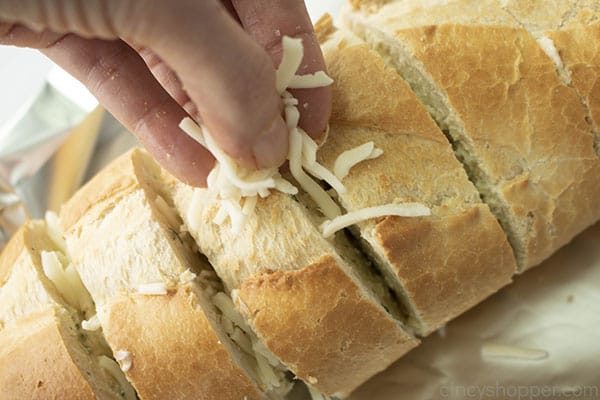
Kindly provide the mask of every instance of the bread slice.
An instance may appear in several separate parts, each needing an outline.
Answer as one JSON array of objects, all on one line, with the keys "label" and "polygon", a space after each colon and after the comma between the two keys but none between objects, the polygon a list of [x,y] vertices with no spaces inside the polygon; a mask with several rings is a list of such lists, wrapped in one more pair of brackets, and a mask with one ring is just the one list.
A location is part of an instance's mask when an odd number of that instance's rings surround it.
[{"label": "bread slice", "polygon": [[327,396],[344,397],[370,377],[384,369],[419,343],[403,327],[404,315],[392,298],[388,289],[370,268],[367,262],[342,233],[332,241],[325,240],[318,228],[321,217],[315,210],[302,204],[297,200],[306,196],[301,193],[295,197],[276,192],[265,198],[258,199],[256,207],[239,230],[233,229],[228,220],[220,225],[213,223],[220,201],[213,198],[207,190],[192,188],[167,177],[166,181],[170,189],[175,204],[202,253],[206,255],[233,298],[237,307],[269,351],[298,378],[303,380],[311,389]]},{"label": "bread slice", "polygon": [[60,284],[56,285],[45,275],[43,261],[47,254],[60,253],[61,249],[49,238],[44,221],[28,221],[12,238],[0,258],[0,399],[135,399],[135,395],[120,372],[103,368],[110,353],[99,332],[82,331],[81,324],[84,312],[66,301],[83,297],[81,303],[86,303],[85,294],[63,293]]},{"label": "bread slice", "polygon": [[148,155],[139,150],[132,150],[118,159],[81,189],[63,209],[61,215],[68,247],[74,263],[97,305],[99,320],[113,352],[129,355],[131,365],[126,374],[141,399],[258,399],[270,396],[279,398],[290,388],[282,373],[267,366],[270,380],[261,380],[256,357],[243,351],[227,333],[228,329],[235,335],[248,339],[212,302],[212,297],[220,288],[208,264],[178,231],[181,223],[164,197],[156,188],[160,171]]},{"label": "bread slice", "polygon": [[496,1],[457,0],[453,1],[391,1],[380,7],[369,6],[368,11],[361,11],[360,6],[346,14],[345,21],[357,33],[380,51],[408,82],[453,144],[456,153],[486,202],[499,220],[507,234],[516,255],[520,272],[538,264],[600,217],[600,211],[594,201],[600,194],[600,163],[594,151],[594,136],[583,107],[574,91],[561,82],[554,63],[532,36]]},{"label": "bread slice", "polygon": [[600,2],[593,0],[583,0],[579,1],[565,0],[550,2],[539,0],[505,0],[502,5],[521,25],[535,36],[557,65],[557,68],[565,83],[575,88],[582,102],[586,107],[587,117],[591,122],[596,137],[595,146],[596,152],[600,157],[600,87],[597,83],[600,75]]},{"label": "bread slice", "polygon": [[347,212],[397,202],[422,202],[432,210],[432,216],[416,218],[389,217],[360,223],[354,230],[363,248],[372,258],[410,313],[410,325],[419,335],[426,335],[481,301],[511,281],[516,265],[510,246],[502,229],[469,180],[463,168],[454,156],[450,144],[405,82],[367,44],[346,31],[333,28],[330,18],[324,17],[317,25],[329,73],[333,80],[333,108],[328,139],[318,153],[319,161],[332,171],[339,154],[370,141],[384,153],[379,158],[358,164],[343,181],[348,192],[337,194],[340,203]]}]

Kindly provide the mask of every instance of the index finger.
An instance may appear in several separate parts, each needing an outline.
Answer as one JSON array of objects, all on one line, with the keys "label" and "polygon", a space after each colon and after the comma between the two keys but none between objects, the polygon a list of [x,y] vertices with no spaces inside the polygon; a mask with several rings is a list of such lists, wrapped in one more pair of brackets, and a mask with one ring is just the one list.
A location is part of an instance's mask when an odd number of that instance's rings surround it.
[{"label": "index finger", "polygon": [[[288,36],[302,39],[304,47],[304,58],[299,70],[300,74],[314,73],[318,71],[325,71],[326,67],[320,47],[303,0],[232,0],[240,21],[245,29],[258,43],[264,47],[271,56],[275,65],[279,65],[282,55],[282,36]],[[311,89],[297,89],[292,91],[294,96],[298,99],[301,116],[299,125],[314,138],[319,138],[325,131],[331,111],[331,87],[326,87]]]}]

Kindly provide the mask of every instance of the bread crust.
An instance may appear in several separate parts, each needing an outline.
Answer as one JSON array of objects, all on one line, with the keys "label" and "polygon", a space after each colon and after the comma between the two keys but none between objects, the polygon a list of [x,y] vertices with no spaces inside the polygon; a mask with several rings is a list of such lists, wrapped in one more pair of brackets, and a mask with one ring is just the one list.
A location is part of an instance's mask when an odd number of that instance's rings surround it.
[{"label": "bread crust", "polygon": [[[280,361],[298,377],[328,395],[345,396],[367,379],[383,369],[418,343],[393,319],[359,280],[352,265],[342,260],[335,247],[322,236],[309,216],[309,211],[290,196],[276,192],[258,202],[253,214],[249,216],[239,232],[232,231],[229,222],[219,226],[212,222],[217,209],[208,196],[195,206],[200,207],[199,221],[190,221],[188,211],[194,189],[181,184],[174,195],[175,203],[201,250],[207,257],[230,292],[237,290],[240,298],[261,313],[253,327],[257,335]],[[329,321],[340,321],[337,329],[307,331],[319,325],[315,321],[315,310],[323,310]],[[340,339],[351,341],[354,335],[365,339],[354,343],[351,356],[339,351]],[[248,318],[257,317],[239,302],[237,310]],[[344,307],[337,307],[340,293],[345,293]],[[357,310],[348,313],[348,304],[356,304]],[[292,285],[281,285],[286,278]],[[281,339],[285,345],[277,344]]]},{"label": "bread crust", "polygon": [[[138,149],[133,149],[123,155],[87,184],[62,210],[63,223],[67,229],[65,233],[73,262],[96,303],[98,314],[106,339],[114,353],[119,350],[129,351],[133,356],[134,366],[126,375],[142,399],[187,398],[259,399],[263,397],[258,388],[228,354],[201,308],[198,291],[193,293],[179,282],[179,275],[189,268],[193,271],[201,260],[178,244],[180,240],[151,204],[155,195],[152,179],[158,179],[161,171],[147,154]],[[137,293],[137,285],[150,282],[165,282],[171,291],[165,296],[142,296]],[[185,340],[175,339],[181,336],[185,336]]]},{"label": "bread crust", "polygon": [[66,344],[65,336],[70,334],[65,331],[52,307],[45,311],[28,316],[6,329],[0,331],[0,398],[8,400],[35,399],[66,399],[83,400],[100,398],[109,399],[115,399],[105,393],[94,393],[83,372],[69,354],[71,350]]},{"label": "bread crust", "polygon": [[241,308],[253,327],[269,349],[288,365],[297,376],[329,396],[344,397],[374,374],[384,369],[419,343],[399,328],[397,322],[365,295],[357,283],[341,270],[336,259],[330,255],[325,255],[314,263],[297,271],[263,271],[244,281],[238,290]]},{"label": "bread crust", "polygon": [[[547,36],[553,40],[555,46],[559,52],[565,68],[570,74],[573,85],[589,107],[591,118],[597,130],[600,129],[600,21],[592,24],[582,26],[578,26],[567,30],[548,32]],[[597,151],[600,156],[600,150],[597,143]]]},{"label": "bread crust", "polygon": [[[517,252],[521,271],[537,265],[600,217],[600,210],[592,205],[600,190],[600,165],[594,150],[594,137],[585,117],[585,111],[574,91],[560,82],[555,65],[532,36],[509,18],[505,26],[495,25],[485,26],[486,20],[476,21],[465,5],[473,1],[449,2],[455,9],[448,18],[435,7],[422,11],[412,19],[427,21],[429,13],[433,15],[430,25],[399,27],[400,16],[394,14],[395,7],[404,7],[398,3],[383,7],[377,17],[363,19],[361,24],[379,24],[375,30],[385,35],[386,46],[403,46],[422,66],[451,106],[460,124],[464,126],[467,157],[475,159],[485,176],[477,179],[490,187],[502,205],[497,213],[508,215],[501,218]],[[491,17],[490,21],[500,24],[505,20]],[[461,8],[468,15],[461,21]],[[494,6],[494,2],[484,1],[484,5]],[[482,172],[474,169],[475,177]]]},{"label": "bread crust", "polygon": [[388,280],[411,311],[411,325],[421,336],[430,333],[510,282],[516,268],[514,257],[502,229],[480,197],[452,152],[450,144],[405,81],[365,43],[349,44],[346,38],[350,33],[338,31],[337,36],[330,36],[331,43],[324,43],[326,61],[330,75],[334,79],[332,115],[328,142],[319,150],[319,160],[331,170],[337,157],[344,151],[370,141],[383,151],[383,155],[355,166],[344,180],[347,192],[338,196],[342,205],[349,211],[391,203],[420,201],[432,209],[432,217],[402,218],[396,217],[367,221],[359,225],[361,237],[372,246],[371,255],[389,266]]},{"label": "bread crust", "polygon": [[132,352],[132,365],[127,374],[142,399],[222,399],[226,400],[255,399],[263,399],[262,395],[250,380],[235,364],[231,356],[221,343],[189,287],[181,287],[164,296],[149,296],[135,295],[114,298],[102,310],[107,321],[103,328],[108,341],[114,351],[123,350]]}]

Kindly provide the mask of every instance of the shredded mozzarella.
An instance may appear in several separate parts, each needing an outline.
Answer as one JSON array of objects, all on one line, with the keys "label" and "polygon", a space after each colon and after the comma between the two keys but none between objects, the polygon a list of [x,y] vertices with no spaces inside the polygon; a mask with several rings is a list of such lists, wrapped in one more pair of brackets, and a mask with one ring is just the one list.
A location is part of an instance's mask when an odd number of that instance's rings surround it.
[{"label": "shredded mozzarella", "polygon": [[375,148],[374,142],[367,142],[367,143],[341,153],[337,158],[334,164],[334,174],[338,179],[343,180],[349,173],[352,167],[365,160],[377,158],[383,154],[383,150]]},{"label": "shredded mozzarella", "polygon": [[552,39],[546,36],[544,36],[537,39],[542,49],[554,63],[558,72],[560,76],[566,84],[571,84],[571,79],[570,72],[564,68],[564,65]]},{"label": "shredded mozzarella", "polygon": [[331,198],[322,187],[305,173],[302,167],[302,147],[303,139],[299,128],[293,128],[290,134],[290,150],[289,159],[290,171],[305,192],[309,194],[327,218],[332,219],[341,215],[341,211],[339,207]]},{"label": "shredded mozzarella", "polygon": [[87,320],[83,320],[81,324],[82,329],[86,330],[87,331],[94,331],[98,330],[101,326],[100,321],[97,315],[93,316]]},{"label": "shredded mozzarella", "polygon": [[105,369],[119,384],[126,400],[136,400],[137,398],[135,391],[124,375],[117,362],[106,356],[103,355],[98,357],[98,363],[100,367]]},{"label": "shredded mozzarella", "polygon": [[388,204],[380,206],[370,207],[351,212],[336,218],[332,220],[326,221],[321,225],[321,230],[326,238],[331,236],[336,232],[347,227],[369,219],[390,216],[412,217],[425,216],[431,215],[431,210],[423,204],[417,203],[405,203],[401,204]]},{"label": "shredded mozzarella", "polygon": [[298,69],[299,68],[303,58],[303,48],[301,39],[296,39],[286,36],[284,36],[282,40],[283,53],[280,65],[276,72],[276,90],[281,94],[288,88]]},{"label": "shredded mozzarella", "polygon": [[123,372],[127,372],[131,369],[132,365],[132,355],[129,351],[123,350],[118,350],[115,354],[115,360],[119,363],[120,367]]},{"label": "shredded mozzarella", "polygon": [[49,251],[41,251],[41,257],[42,267],[46,276],[50,279],[58,291],[70,305],[82,311],[89,310],[92,302],[74,266],[65,259],[64,255],[59,252]]},{"label": "shredded mozzarella", "polygon": [[[283,56],[276,78],[276,87],[282,98],[285,119],[289,134],[289,148],[288,157],[291,174],[300,186],[314,201],[328,220],[321,226],[325,237],[330,236],[338,230],[366,219],[390,215],[409,216],[430,215],[430,210],[421,204],[391,204],[360,210],[343,215],[340,208],[332,198],[308,173],[318,179],[326,182],[339,194],[344,194],[347,190],[341,181],[349,172],[352,167],[365,160],[379,157],[383,152],[370,142],[341,154],[336,161],[333,173],[317,162],[317,145],[298,125],[300,117],[297,100],[286,89],[291,88],[312,88],[330,85],[333,81],[322,71],[312,74],[300,76],[297,73],[303,58],[302,40],[284,37],[282,42]],[[217,164],[207,178],[208,190],[216,201],[218,208],[212,222],[221,226],[229,217],[234,232],[240,230],[247,216],[253,212],[256,206],[257,196],[267,197],[273,189],[289,194],[297,194],[297,189],[291,183],[283,179],[276,168],[256,171],[247,171],[242,168],[219,147],[205,127],[196,125],[191,119],[187,118],[179,125],[182,129],[211,152],[217,160]],[[189,220],[201,224],[200,195],[194,194],[188,213]]]},{"label": "shredded mozzarella", "polygon": [[188,268],[183,272],[179,275],[179,281],[180,285],[184,285],[190,283],[196,279],[197,275],[194,273]]},{"label": "shredded mozzarella", "polygon": [[47,229],[48,234],[54,243],[63,253],[66,252],[66,243],[63,236],[59,218],[56,213],[51,211],[46,211],[45,218]]},{"label": "shredded mozzarella", "polygon": [[139,284],[137,288],[137,293],[144,295],[150,295],[148,296],[159,295],[167,295],[168,293],[167,286],[165,282],[157,282],[155,283],[143,284]]}]

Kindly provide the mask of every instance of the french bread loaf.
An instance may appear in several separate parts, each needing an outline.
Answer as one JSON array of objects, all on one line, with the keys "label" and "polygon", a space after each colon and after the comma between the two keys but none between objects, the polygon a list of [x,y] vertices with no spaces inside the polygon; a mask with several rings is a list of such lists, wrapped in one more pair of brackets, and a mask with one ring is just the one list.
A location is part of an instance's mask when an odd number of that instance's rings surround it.
[{"label": "french bread loaf", "polygon": [[214,279],[209,266],[179,234],[180,221],[161,193],[157,183],[162,172],[146,153],[134,149],[122,156],[88,183],[63,207],[61,214],[67,245],[74,264],[97,305],[99,320],[106,338],[114,353],[124,351],[130,353],[131,365],[126,374],[141,399],[258,399],[270,396],[281,398],[290,387],[282,373],[275,371],[277,385],[270,387],[259,379],[253,355],[245,353],[227,334],[223,315],[212,302],[215,289],[210,281]]},{"label": "french bread loaf", "polygon": [[[0,256],[0,392],[1,398],[123,398],[125,389],[97,364],[97,353],[121,359],[122,377],[130,380],[140,399],[282,399],[293,380],[304,381],[315,398],[343,397],[417,345],[420,339],[509,283],[514,273],[535,266],[600,217],[594,200],[600,195],[598,57],[598,6],[591,0],[546,2],[517,0],[429,0],[421,1],[351,0],[343,23],[358,35],[335,27],[327,16],[316,27],[333,84],[333,108],[328,139],[318,151],[318,161],[332,170],[341,153],[370,141],[384,153],[357,165],[341,180],[347,191],[332,196],[345,212],[394,203],[419,202],[429,207],[432,215],[414,218],[388,217],[367,219],[326,239],[319,227],[325,218],[306,192],[293,196],[277,192],[258,200],[254,210],[238,230],[229,221],[214,223],[218,202],[207,190],[188,187],[160,169],[148,155],[136,149],[121,157],[78,192],[60,213],[68,248],[61,250],[73,263],[95,305],[76,308],[46,279],[36,251],[61,248],[55,244],[29,246],[20,232]],[[82,342],[80,325],[95,308],[101,328],[94,335],[107,342],[96,351]],[[29,222],[22,232],[44,223]],[[27,237],[60,236],[49,232]],[[11,362],[17,357],[27,360],[21,365]]]},{"label": "french bread loaf", "polygon": [[[546,2],[520,2],[521,20],[514,17],[503,1],[429,0],[425,1],[354,1],[352,9],[345,13],[344,23],[379,50],[390,64],[397,68],[448,136],[471,178],[507,233],[521,271],[537,265],[600,217],[600,210],[594,202],[600,193],[600,163],[594,149],[595,136],[591,121],[585,117],[591,115],[590,102],[562,80],[555,62],[566,50],[562,48],[555,54],[548,55],[550,46],[543,47],[525,27],[547,25]],[[576,2],[563,3],[575,11],[584,4]],[[572,23],[587,31],[572,18]]]},{"label": "french bread loaf", "polygon": [[501,228],[457,161],[447,140],[406,83],[366,44],[349,33],[333,28],[330,18],[325,17],[317,25],[330,76],[334,79],[332,115],[328,140],[319,151],[319,160],[331,170],[340,154],[361,144],[372,141],[384,153],[381,157],[356,166],[343,181],[348,191],[338,195],[339,202],[347,212],[397,202],[422,202],[432,210],[432,216],[416,218],[389,217],[379,220],[367,220],[353,229],[366,253],[370,255],[403,304],[408,306],[410,326],[420,335],[427,335],[510,282],[516,268],[511,249]]},{"label": "french bread loaf", "polygon": [[[59,277],[54,283],[46,273],[51,266],[44,264],[46,256],[50,259],[63,250],[50,238],[45,221],[29,221],[14,235],[0,257],[0,399],[37,399],[60,398],[85,399],[121,399],[134,400],[135,396],[118,367],[109,369],[104,368],[111,354],[100,333],[83,330],[81,324],[86,311],[78,306],[87,302],[86,293],[65,292],[77,289],[68,283],[68,277]],[[71,305],[66,299],[74,300]],[[84,297],[81,302],[77,297]]]}]

